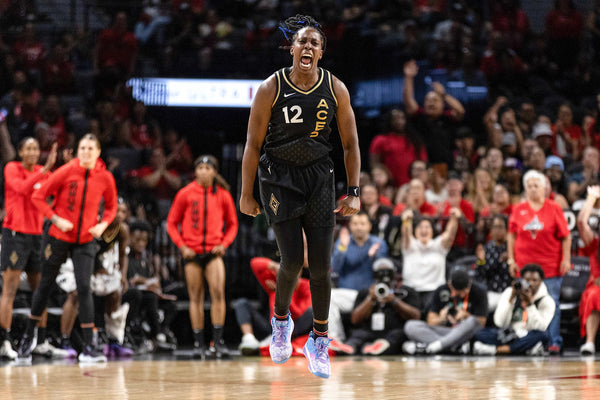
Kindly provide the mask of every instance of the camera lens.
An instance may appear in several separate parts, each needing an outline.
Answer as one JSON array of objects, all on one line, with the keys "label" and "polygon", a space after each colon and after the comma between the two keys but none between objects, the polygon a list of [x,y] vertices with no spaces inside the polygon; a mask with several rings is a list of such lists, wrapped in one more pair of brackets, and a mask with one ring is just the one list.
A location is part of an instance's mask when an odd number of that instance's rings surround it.
[{"label": "camera lens", "polygon": [[517,290],[521,290],[522,288],[522,284],[520,280],[519,280],[514,283],[514,289]]},{"label": "camera lens", "polygon": [[390,292],[390,288],[385,283],[381,282],[375,286],[374,291],[377,298],[382,299],[386,297]]}]

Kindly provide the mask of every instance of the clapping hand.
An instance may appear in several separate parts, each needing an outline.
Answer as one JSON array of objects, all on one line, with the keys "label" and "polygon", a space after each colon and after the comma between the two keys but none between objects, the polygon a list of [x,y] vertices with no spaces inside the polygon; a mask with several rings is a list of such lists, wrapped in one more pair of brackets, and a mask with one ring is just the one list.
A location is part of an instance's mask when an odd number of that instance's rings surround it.
[{"label": "clapping hand", "polygon": [[339,232],[339,236],[338,236],[340,243],[340,245],[346,248],[347,248],[350,243],[350,233],[347,227],[342,227]]}]

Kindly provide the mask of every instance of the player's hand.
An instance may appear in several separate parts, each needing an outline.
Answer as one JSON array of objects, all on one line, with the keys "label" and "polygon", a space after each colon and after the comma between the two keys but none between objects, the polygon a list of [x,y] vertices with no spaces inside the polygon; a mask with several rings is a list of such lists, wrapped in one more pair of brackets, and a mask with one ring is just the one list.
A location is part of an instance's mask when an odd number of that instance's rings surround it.
[{"label": "player's hand", "polygon": [[192,259],[196,254],[194,251],[185,245],[183,245],[180,249],[183,258],[186,259]]},{"label": "player's hand", "polygon": [[360,210],[361,205],[359,197],[353,196],[347,196],[339,202],[338,207],[334,211],[335,213],[339,213],[343,216],[351,216],[357,214]]},{"label": "player's hand", "polygon": [[212,248],[211,253],[221,257],[224,256],[226,248],[222,245],[218,245]]},{"label": "player's hand", "polygon": [[62,154],[63,162],[66,163],[70,162],[74,157],[73,156],[73,150],[72,148],[62,149]]},{"label": "player's hand", "polygon": [[44,172],[50,171],[54,165],[57,159],[57,142],[53,143],[46,162],[43,168]]},{"label": "player's hand", "polygon": [[254,217],[261,213],[259,205],[255,199],[251,196],[242,195],[240,198],[240,211],[244,214]]},{"label": "player's hand", "polygon": [[103,233],[106,229],[108,225],[108,223],[104,221],[103,221],[90,228],[88,231],[93,237],[97,239],[101,238],[101,237]]},{"label": "player's hand", "polygon": [[56,215],[51,218],[52,222],[60,231],[65,232],[71,231],[73,228],[73,224],[69,221]]}]

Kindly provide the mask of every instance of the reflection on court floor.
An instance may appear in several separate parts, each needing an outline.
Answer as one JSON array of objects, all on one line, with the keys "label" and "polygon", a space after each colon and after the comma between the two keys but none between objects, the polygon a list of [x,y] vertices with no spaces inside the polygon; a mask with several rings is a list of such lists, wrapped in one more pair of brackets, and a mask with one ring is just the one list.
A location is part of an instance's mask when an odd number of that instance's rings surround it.
[{"label": "reflection on court floor", "polygon": [[475,357],[384,357],[380,358],[338,357],[332,360],[332,374],[329,380],[318,379],[308,372],[304,358],[294,357],[285,365],[274,365],[269,358],[246,358],[236,357],[231,361],[197,361],[167,357],[143,357],[135,360],[110,362],[106,364],[84,366],[64,361],[51,363],[37,363],[28,367],[19,367],[6,362],[0,363],[0,398],[4,400],[31,399],[179,399],[223,400],[228,399],[341,399],[345,400],[362,399],[443,399],[454,400],[477,399],[582,399],[587,400],[600,399],[600,361],[593,358],[581,358],[575,355],[568,357],[511,358]]}]

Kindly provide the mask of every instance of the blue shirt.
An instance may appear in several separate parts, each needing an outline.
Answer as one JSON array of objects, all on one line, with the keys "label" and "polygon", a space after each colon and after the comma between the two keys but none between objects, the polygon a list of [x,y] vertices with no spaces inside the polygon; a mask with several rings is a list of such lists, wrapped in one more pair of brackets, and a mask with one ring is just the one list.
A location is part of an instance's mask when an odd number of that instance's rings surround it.
[{"label": "blue shirt", "polygon": [[[346,251],[341,251],[339,239],[336,241],[331,262],[333,271],[339,275],[338,287],[341,288],[360,290],[369,288],[372,282],[372,269],[374,261],[381,257],[387,257],[388,253],[388,246],[383,240],[374,235],[370,235],[366,242],[360,247],[351,235],[350,242]],[[368,257],[368,251],[374,243],[379,243],[380,247],[374,257]]]}]

